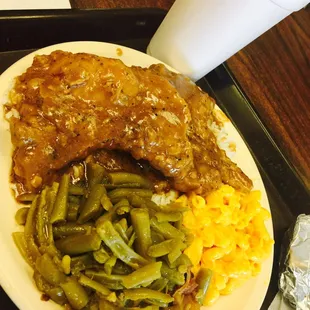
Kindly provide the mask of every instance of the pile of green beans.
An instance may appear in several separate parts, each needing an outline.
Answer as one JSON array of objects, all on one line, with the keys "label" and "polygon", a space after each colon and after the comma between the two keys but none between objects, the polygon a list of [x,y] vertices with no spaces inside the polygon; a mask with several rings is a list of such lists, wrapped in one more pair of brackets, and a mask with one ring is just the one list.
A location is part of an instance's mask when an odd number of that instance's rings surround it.
[{"label": "pile of green beans", "polygon": [[[23,207],[18,210],[15,217],[18,224],[24,225],[24,232],[13,232],[14,240],[22,255],[34,270],[33,277],[37,287],[44,295],[46,299],[50,299],[68,309],[100,310],[115,309],[175,309],[176,305],[174,293],[195,280],[190,278],[191,261],[183,252],[189,245],[192,238],[182,227],[182,213],[187,209],[175,203],[165,206],[156,205],[151,199],[153,194],[151,183],[142,176],[124,172],[107,173],[101,165],[94,163],[87,163],[86,177],[73,185],[69,174],[64,174],[60,181],[44,188],[40,194],[29,196],[31,203],[30,207]],[[198,274],[195,290],[191,290],[197,297],[191,299],[196,306],[202,303],[211,278],[211,272],[205,270]]]}]

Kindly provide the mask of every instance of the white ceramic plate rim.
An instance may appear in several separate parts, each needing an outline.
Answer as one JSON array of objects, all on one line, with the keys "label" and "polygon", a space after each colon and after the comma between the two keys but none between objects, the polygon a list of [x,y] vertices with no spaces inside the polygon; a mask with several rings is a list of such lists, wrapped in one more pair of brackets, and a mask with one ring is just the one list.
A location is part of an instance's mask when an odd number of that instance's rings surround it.
[{"label": "white ceramic plate rim", "polygon": [[[11,194],[8,180],[10,171],[12,146],[10,140],[9,127],[3,116],[3,110],[1,106],[0,111],[0,185],[2,197],[2,207],[0,221],[0,283],[6,292],[18,307],[23,310],[43,309],[45,310],[61,308],[52,302],[41,302],[40,294],[34,286],[31,268],[24,262],[15,246],[11,236],[11,232],[22,230],[14,221],[14,215],[18,206]],[[129,48],[113,44],[101,42],[68,42],[47,47],[34,52],[17,61],[0,76],[0,105],[5,104],[8,100],[8,94],[13,84],[15,77],[23,73],[32,63],[33,57],[38,54],[48,54],[55,50],[61,50],[73,52],[84,52],[112,58],[119,58],[127,65],[135,65],[146,67],[152,64],[161,62],[153,57]],[[258,310],[263,302],[268,286],[271,274],[273,259],[273,252],[263,264],[261,273],[256,277],[252,279],[229,296],[221,297],[217,303],[210,308],[213,310],[227,309],[234,310]],[[227,121],[225,128],[230,137],[236,144],[236,154],[234,159],[247,175],[253,180],[254,188],[260,190],[262,194],[262,204],[266,209],[270,209],[265,189],[261,177],[254,161],[246,145],[237,131],[231,123]],[[268,220],[266,224],[268,232],[273,236],[272,220]],[[123,51],[122,56],[118,56],[117,51],[118,47]]]}]

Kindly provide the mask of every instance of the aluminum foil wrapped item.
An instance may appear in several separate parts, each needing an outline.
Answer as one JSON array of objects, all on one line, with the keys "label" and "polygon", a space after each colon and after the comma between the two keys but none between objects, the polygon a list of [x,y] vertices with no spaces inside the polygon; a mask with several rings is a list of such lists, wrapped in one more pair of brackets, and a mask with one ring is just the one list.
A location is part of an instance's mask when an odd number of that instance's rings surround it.
[{"label": "aluminum foil wrapped item", "polygon": [[281,293],[277,295],[269,309],[289,309],[287,302],[295,309],[300,310],[310,310],[310,215],[306,215],[299,215],[294,226],[287,232],[282,249],[282,256],[280,259],[280,272],[279,289]]}]

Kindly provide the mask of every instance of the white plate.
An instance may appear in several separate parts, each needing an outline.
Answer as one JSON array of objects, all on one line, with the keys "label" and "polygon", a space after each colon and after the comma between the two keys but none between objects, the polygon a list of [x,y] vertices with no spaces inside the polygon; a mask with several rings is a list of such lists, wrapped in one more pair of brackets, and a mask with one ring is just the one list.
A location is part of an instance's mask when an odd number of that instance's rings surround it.
[{"label": "white plate", "polygon": [[[29,310],[38,309],[42,310],[61,309],[55,303],[41,301],[39,292],[36,288],[32,279],[32,270],[24,261],[18,251],[11,236],[12,232],[22,230],[14,221],[14,216],[18,206],[11,193],[9,185],[9,177],[11,165],[11,158],[12,146],[10,140],[9,126],[3,117],[3,110],[1,106],[0,111],[0,178],[1,200],[0,233],[0,283],[13,301],[22,310]],[[119,58],[127,65],[138,65],[144,67],[161,62],[156,59],[138,51],[117,45],[98,42],[70,42],[46,47],[28,55],[15,63],[0,76],[0,106],[8,101],[7,97],[16,76],[22,74],[32,63],[34,56],[38,54],[48,54],[55,50],[92,53],[101,56]],[[218,310],[255,310],[260,308],[268,287],[272,268],[273,252],[263,265],[260,275],[252,279],[229,296],[221,297],[215,305],[207,309]],[[236,142],[236,154],[234,159],[243,170],[254,182],[254,188],[262,191],[262,206],[270,210],[265,189],[256,165],[248,149],[237,131],[231,123],[227,122],[225,126],[230,138]],[[272,220],[265,222],[269,232],[273,237]],[[122,56],[117,56],[117,47],[124,51]]]}]

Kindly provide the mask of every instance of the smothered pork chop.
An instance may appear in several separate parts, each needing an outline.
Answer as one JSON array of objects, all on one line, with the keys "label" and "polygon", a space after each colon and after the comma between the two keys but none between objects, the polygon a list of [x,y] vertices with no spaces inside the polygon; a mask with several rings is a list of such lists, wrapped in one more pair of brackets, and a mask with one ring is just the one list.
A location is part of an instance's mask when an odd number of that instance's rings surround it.
[{"label": "smothered pork chop", "polygon": [[11,95],[11,103],[6,106],[7,111],[16,116],[9,119],[14,147],[13,166],[14,177],[22,186],[23,191],[34,192],[40,189],[42,185],[50,182],[58,171],[73,161],[81,160],[99,149],[118,150],[130,153],[134,159],[146,161],[168,179],[172,187],[183,192],[193,191],[197,193],[207,193],[218,188],[222,183],[226,183],[241,191],[248,192],[252,187],[252,182],[226,155],[216,144],[216,138],[208,126],[213,120],[212,112],[214,107],[214,101],[186,77],[170,72],[162,65],[154,65],[146,69],[138,67],[128,67],[119,60],[106,58],[84,53],[74,54],[56,50],[53,54],[36,56],[31,67],[22,75],[18,77]]}]

